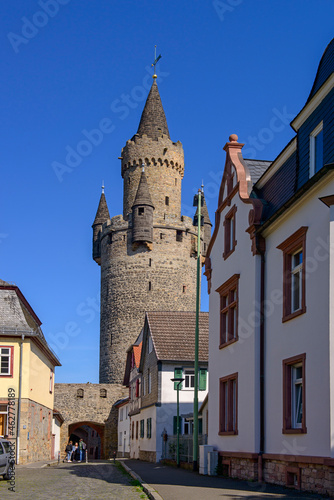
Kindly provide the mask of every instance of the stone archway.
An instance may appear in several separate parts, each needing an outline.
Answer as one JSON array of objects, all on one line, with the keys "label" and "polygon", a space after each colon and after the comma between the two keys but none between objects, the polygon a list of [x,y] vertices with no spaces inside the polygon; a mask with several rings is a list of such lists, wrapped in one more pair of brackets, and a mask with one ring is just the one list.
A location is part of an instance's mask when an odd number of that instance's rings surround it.
[{"label": "stone archway", "polygon": [[76,430],[85,426],[89,427],[96,431],[100,438],[101,442],[101,458],[105,458],[105,428],[104,424],[100,424],[95,422],[86,421],[82,421],[80,422],[72,423],[68,425],[68,435],[74,434]]}]

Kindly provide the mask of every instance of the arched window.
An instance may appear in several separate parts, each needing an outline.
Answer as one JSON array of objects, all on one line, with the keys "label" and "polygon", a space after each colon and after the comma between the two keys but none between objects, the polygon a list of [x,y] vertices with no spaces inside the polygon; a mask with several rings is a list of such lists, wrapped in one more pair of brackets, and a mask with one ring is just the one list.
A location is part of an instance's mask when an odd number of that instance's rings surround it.
[{"label": "arched window", "polygon": [[84,398],[84,390],[82,389],[78,389],[77,392],[77,398]]}]

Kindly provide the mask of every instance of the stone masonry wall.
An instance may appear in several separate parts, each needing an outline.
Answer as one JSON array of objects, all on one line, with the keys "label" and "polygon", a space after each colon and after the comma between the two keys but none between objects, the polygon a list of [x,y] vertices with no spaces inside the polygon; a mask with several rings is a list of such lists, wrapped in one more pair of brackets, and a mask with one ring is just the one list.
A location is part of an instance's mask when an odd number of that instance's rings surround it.
[{"label": "stone masonry wall", "polygon": [[[129,140],[122,151],[122,175],[124,182],[123,215],[124,219],[127,219],[128,214],[131,210],[139,184],[142,163],[145,163],[145,172],[152,201],[155,208],[155,217],[163,218],[164,213],[170,214],[174,214],[180,218],[181,212],[181,183],[184,172],[184,154],[181,142],[173,143],[167,136],[163,136],[156,141],[144,135],[141,137],[135,136],[133,140]],[[169,196],[169,205],[165,206],[165,196]]]},{"label": "stone masonry wall", "polygon": [[101,317],[100,340],[100,383],[122,383],[124,375],[126,356],[126,351],[130,345],[134,343],[144,324],[145,311],[195,311],[196,289],[196,260],[194,256],[195,237],[186,222],[180,222],[176,228],[183,228],[182,241],[177,241],[176,229],[172,227],[170,223],[154,228],[153,234],[154,240],[151,251],[144,244],[132,250],[131,232],[119,230],[112,235],[112,243],[105,233],[113,227],[108,225],[104,230],[105,235],[102,240],[101,263]]},{"label": "stone masonry wall", "polygon": [[[64,419],[64,422],[61,427],[60,449],[62,453],[65,448],[69,438],[69,425],[82,422],[97,424],[104,428],[104,442],[103,444],[105,456],[109,456],[110,451],[117,448],[117,410],[111,407],[116,401],[128,395],[128,389],[119,384],[67,384],[55,383],[55,393],[54,406],[61,414]],[[107,398],[100,397],[100,390],[104,388],[107,392]],[[78,389],[82,389],[84,392],[83,398],[77,398]]]}]

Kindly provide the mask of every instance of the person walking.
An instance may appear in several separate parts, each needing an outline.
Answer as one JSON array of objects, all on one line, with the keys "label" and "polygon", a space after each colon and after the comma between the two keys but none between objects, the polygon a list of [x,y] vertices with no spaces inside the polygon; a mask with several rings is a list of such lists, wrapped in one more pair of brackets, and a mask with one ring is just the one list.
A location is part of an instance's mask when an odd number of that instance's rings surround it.
[{"label": "person walking", "polygon": [[81,462],[83,457],[85,448],[86,448],[86,444],[84,443],[82,438],[80,438],[79,443],[79,462]]},{"label": "person walking", "polygon": [[65,451],[67,454],[67,462],[71,462],[73,448],[73,444],[71,440],[70,440],[65,449]]}]

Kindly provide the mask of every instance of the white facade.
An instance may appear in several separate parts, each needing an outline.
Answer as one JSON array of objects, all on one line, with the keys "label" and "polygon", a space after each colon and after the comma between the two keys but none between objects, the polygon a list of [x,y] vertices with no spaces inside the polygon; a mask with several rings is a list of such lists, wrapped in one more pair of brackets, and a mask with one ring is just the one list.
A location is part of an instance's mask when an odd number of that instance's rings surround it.
[{"label": "white facade", "polygon": [[128,401],[118,406],[118,457],[128,457],[130,452],[130,418],[128,414],[130,405]]}]

